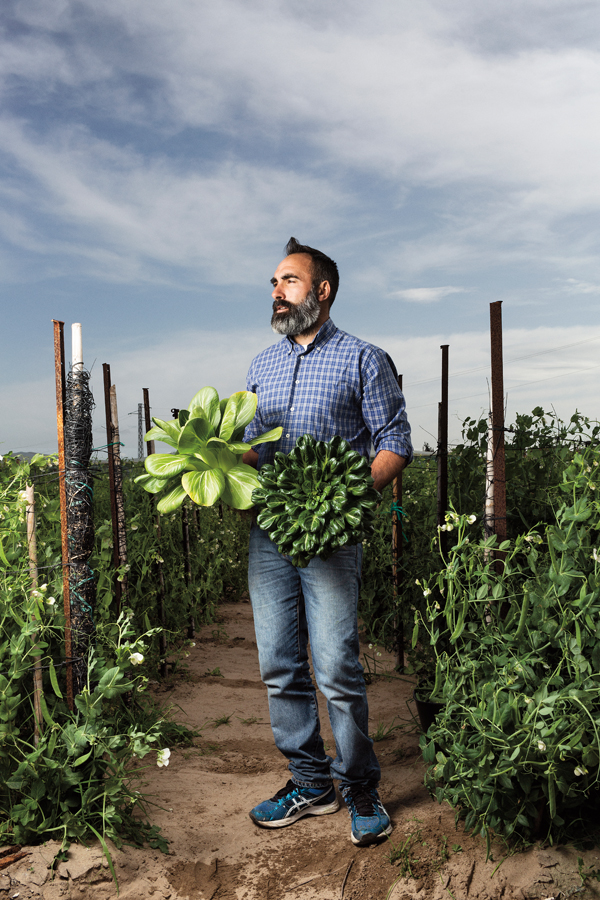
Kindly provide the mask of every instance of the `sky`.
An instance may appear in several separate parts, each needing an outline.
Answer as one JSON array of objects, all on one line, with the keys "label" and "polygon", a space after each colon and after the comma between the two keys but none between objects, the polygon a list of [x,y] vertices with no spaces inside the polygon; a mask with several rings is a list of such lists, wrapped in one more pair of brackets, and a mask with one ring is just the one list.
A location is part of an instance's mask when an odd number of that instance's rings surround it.
[{"label": "sky", "polygon": [[568,418],[576,410],[599,419],[600,332],[600,8],[595,0],[343,0],[245,0],[3,0],[0,14],[0,451],[57,451],[52,320],[64,320],[68,359],[71,323],[82,322],[85,366],[92,371],[95,445],[105,444],[102,363],[109,363],[118,398],[123,454],[137,457],[137,407],[148,387],[153,414],[165,419],[208,383],[223,396],[244,388],[247,368],[254,355],[278,338],[270,331],[270,280],[290,235],[329,254],[339,265],[342,283],[331,316],[338,327],[385,348],[401,372],[416,449],[436,441],[442,343],[450,346],[450,440],[459,441],[463,419],[485,414],[489,407],[489,303],[502,300],[507,418],[540,406]]}]

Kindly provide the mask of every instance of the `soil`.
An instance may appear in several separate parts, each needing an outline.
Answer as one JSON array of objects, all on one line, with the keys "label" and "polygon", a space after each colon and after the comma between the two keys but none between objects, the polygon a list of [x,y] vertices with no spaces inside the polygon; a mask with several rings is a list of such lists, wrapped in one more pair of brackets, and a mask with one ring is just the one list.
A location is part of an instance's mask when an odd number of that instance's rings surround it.
[{"label": "soil", "polygon": [[[140,788],[154,803],[152,819],[169,843],[169,853],[128,847],[111,850],[122,900],[392,900],[524,900],[530,898],[600,897],[600,882],[592,874],[600,868],[600,850],[578,851],[571,847],[534,847],[511,856],[501,844],[493,845],[487,862],[485,842],[456,829],[452,810],[431,800],[425,789],[410,680],[395,676],[393,658],[379,648],[362,647],[374,675],[368,685],[371,733],[389,733],[375,744],[382,769],[381,795],[395,827],[390,839],[369,848],[357,848],[350,842],[349,819],[343,804],[335,815],[304,818],[292,826],[275,830],[257,829],[249,819],[248,810],[277,791],[288,778],[286,762],[274,746],[268,716],[266,690],[260,681],[250,604],[245,602],[221,606],[221,623],[203,628],[188,656],[165,683],[151,686],[162,705],[175,707],[174,719],[200,731],[191,748],[173,748],[168,767],[157,768],[153,754],[145,759]],[[72,846],[53,879],[48,867],[60,846],[53,841],[39,848],[23,848],[29,854],[0,872],[0,898],[59,900],[117,900],[117,892],[106,860],[98,846]],[[320,696],[323,736],[331,752],[334,745],[323,700]]]}]

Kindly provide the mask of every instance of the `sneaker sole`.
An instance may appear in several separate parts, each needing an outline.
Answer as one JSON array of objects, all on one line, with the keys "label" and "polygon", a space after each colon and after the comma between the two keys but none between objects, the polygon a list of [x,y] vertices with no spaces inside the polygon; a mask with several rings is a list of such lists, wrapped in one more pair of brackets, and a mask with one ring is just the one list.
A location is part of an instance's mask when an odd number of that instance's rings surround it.
[{"label": "sneaker sole", "polygon": [[314,806],[309,806],[288,816],[283,819],[270,821],[261,821],[255,818],[250,811],[249,816],[256,826],[266,828],[278,828],[287,826],[297,821],[303,817],[309,815],[315,816],[331,814],[339,810],[339,801],[337,799],[333,802],[325,806],[316,807]]},{"label": "sneaker sole", "polygon": [[354,844],[358,846],[367,846],[380,840],[388,836],[393,830],[393,825],[391,824],[384,830],[377,834],[368,834],[359,839],[355,838],[351,832],[351,839]]}]

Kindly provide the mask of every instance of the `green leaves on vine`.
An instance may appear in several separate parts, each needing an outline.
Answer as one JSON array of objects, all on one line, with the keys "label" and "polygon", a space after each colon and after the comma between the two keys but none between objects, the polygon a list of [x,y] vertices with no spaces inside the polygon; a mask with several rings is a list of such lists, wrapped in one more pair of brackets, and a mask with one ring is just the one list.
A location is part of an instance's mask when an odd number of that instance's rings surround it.
[{"label": "green leaves on vine", "polygon": [[310,435],[303,435],[290,454],[276,453],[274,463],[263,465],[258,474],[259,487],[252,493],[252,500],[261,509],[257,521],[258,525],[269,534],[281,553],[289,555],[296,566],[304,567],[316,556],[325,560],[346,544],[355,544],[369,536],[373,530],[374,512],[381,496],[373,489],[367,460],[351,448],[349,443],[338,436],[327,442],[316,441]]},{"label": "green leaves on vine", "polygon": [[163,493],[156,507],[160,513],[171,513],[180,507],[187,496],[199,506],[211,506],[219,499],[235,509],[246,509],[252,506],[252,493],[259,485],[256,470],[242,462],[242,454],[260,443],[279,440],[283,428],[275,428],[248,442],[243,441],[244,430],[254,417],[257,404],[257,395],[246,391],[237,392],[222,401],[214,387],[204,387],[194,396],[187,410],[181,410],[177,419],[168,422],[154,417],[155,426],[146,433],[146,441],[157,440],[172,446],[177,452],[173,454],[153,454],[145,459],[146,473],[135,480],[149,493]]}]

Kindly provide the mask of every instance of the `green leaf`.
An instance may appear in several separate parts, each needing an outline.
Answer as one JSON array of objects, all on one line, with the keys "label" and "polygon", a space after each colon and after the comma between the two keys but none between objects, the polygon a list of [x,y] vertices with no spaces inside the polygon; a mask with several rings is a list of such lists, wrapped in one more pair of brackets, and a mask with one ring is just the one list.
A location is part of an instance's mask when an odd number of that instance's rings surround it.
[{"label": "green leaf", "polygon": [[205,447],[207,441],[213,434],[213,430],[207,420],[203,417],[198,417],[194,418],[190,418],[182,430],[179,438],[178,449],[180,453],[188,455],[194,454]]},{"label": "green leaf", "polygon": [[283,430],[281,426],[268,431],[249,441],[251,447],[267,442],[278,441],[281,437]]},{"label": "green leaf", "polygon": [[169,445],[177,449],[177,439],[171,436],[160,427],[152,427],[145,435],[144,441],[160,441]]},{"label": "green leaf", "polygon": [[224,446],[215,449],[215,453],[219,468],[226,473],[233,468],[238,465],[240,461],[237,456]]},{"label": "green leaf", "polygon": [[184,471],[188,461],[186,457],[175,454],[152,454],[146,458],[145,463],[146,470],[150,475],[160,478],[168,478],[178,474]]},{"label": "green leaf", "polygon": [[252,467],[243,463],[239,463],[235,467],[231,468],[225,475],[226,484],[223,493],[223,501],[232,507],[238,509],[247,509],[252,507],[252,492],[261,485],[259,484],[256,470]]},{"label": "green leaf", "polygon": [[142,474],[134,479],[135,483],[139,484],[149,493],[157,494],[169,483],[169,478],[160,478],[147,474]]},{"label": "green leaf", "polygon": [[152,420],[158,428],[164,432],[173,440],[177,442],[180,430],[178,420],[163,420],[153,417]]},{"label": "green leaf", "polygon": [[206,506],[212,506],[223,493],[225,486],[225,477],[222,471],[216,467],[203,472],[187,472],[182,479],[182,485],[186,492],[197,505]]},{"label": "green leaf", "polygon": [[179,508],[187,496],[186,492],[182,485],[177,485],[160,499],[157,505],[157,512],[164,514],[169,514]]},{"label": "green leaf", "polygon": [[204,387],[196,394],[189,405],[190,419],[202,414],[206,418],[213,429],[215,433],[221,420],[221,414],[219,397],[215,388],[211,387]]},{"label": "green leaf", "polygon": [[235,431],[244,427],[252,421],[255,415],[258,399],[256,394],[246,391],[240,391],[231,395],[228,401],[224,411],[219,432],[219,436],[225,440],[229,440]]},{"label": "green leaf", "polygon": [[195,452],[194,456],[199,459],[203,461],[209,468],[214,469],[218,468],[218,463],[216,454],[213,450],[209,450],[206,448],[202,448]]}]

